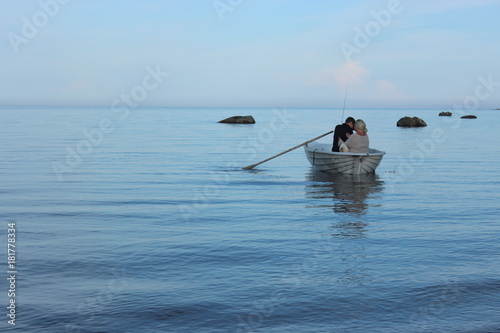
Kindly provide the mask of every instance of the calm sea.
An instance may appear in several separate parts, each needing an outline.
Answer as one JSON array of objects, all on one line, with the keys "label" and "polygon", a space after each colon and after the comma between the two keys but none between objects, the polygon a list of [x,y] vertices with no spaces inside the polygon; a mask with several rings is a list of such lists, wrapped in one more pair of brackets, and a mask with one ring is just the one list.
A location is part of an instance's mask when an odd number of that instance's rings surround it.
[{"label": "calm sea", "polygon": [[[388,152],[374,176],[332,176],[312,171],[302,147],[248,171],[243,168],[329,131],[342,119],[342,109],[139,108],[114,112],[109,108],[4,108],[0,109],[0,239],[2,246],[0,294],[2,307],[0,332],[200,332],[500,332],[500,204],[500,146],[499,141],[500,111],[473,110],[478,119],[461,119],[458,111],[451,117],[438,117],[439,110],[405,110],[347,109],[344,115],[366,120],[372,147]],[[15,232],[15,296],[9,296],[7,240]],[[418,116],[428,123],[426,128],[406,129],[395,127],[402,116]],[[232,115],[254,115],[256,125],[229,125],[216,122]],[[11,300],[15,300],[15,327],[8,323]],[[15,231],[7,231],[11,222],[15,222]],[[331,135],[319,141],[331,142]]]}]

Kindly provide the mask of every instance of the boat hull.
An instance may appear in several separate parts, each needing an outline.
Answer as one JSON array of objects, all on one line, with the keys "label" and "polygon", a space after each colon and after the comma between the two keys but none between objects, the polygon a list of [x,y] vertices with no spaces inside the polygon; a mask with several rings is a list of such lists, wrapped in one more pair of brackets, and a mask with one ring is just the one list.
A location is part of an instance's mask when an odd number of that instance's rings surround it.
[{"label": "boat hull", "polygon": [[320,171],[329,173],[352,174],[365,174],[374,173],[376,169],[381,162],[385,152],[371,148],[367,154],[353,153],[331,152],[331,144],[313,142],[304,146],[305,152],[308,159],[314,169]]}]

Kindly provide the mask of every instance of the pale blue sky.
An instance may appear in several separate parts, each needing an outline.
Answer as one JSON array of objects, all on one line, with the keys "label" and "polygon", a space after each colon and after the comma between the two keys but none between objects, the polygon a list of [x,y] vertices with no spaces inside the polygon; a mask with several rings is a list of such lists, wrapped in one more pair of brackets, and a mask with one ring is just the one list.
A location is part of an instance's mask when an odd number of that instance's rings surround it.
[{"label": "pale blue sky", "polygon": [[[0,1],[1,60],[0,65],[0,105],[110,105],[124,94],[135,94],[138,106],[342,107],[345,90],[348,86],[348,107],[399,108],[403,107],[444,108],[466,101],[471,105],[478,101],[480,108],[500,108],[500,0],[372,0],[368,1],[286,0],[40,0]],[[148,69],[170,73],[157,82],[148,81],[148,90],[142,89]]]}]

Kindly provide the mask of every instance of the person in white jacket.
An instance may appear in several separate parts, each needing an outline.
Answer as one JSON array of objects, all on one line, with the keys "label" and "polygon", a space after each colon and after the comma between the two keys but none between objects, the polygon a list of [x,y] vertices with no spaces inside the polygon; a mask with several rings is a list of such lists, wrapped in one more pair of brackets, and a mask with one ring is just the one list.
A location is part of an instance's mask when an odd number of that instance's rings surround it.
[{"label": "person in white jacket", "polygon": [[355,133],[350,136],[345,142],[345,144],[348,148],[350,153],[368,153],[369,149],[369,138],[367,134],[368,130],[364,121],[360,119],[355,121],[354,129]]}]

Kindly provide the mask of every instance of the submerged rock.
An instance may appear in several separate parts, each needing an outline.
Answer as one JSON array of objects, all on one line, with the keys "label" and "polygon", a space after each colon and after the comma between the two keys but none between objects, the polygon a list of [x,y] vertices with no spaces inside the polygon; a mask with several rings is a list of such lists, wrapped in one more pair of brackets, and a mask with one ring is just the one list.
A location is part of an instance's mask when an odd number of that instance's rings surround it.
[{"label": "submerged rock", "polygon": [[246,116],[233,116],[220,121],[218,122],[220,123],[239,124],[255,124],[255,119],[250,115]]},{"label": "submerged rock", "polygon": [[422,127],[427,126],[427,125],[424,120],[421,119],[417,117],[411,117],[405,116],[398,121],[397,124],[398,127]]},{"label": "submerged rock", "polygon": [[477,119],[477,116],[473,115],[465,115],[460,118],[464,119]]},{"label": "submerged rock", "polygon": [[439,116],[452,116],[452,112],[447,111],[445,112],[441,112],[440,111]]}]

